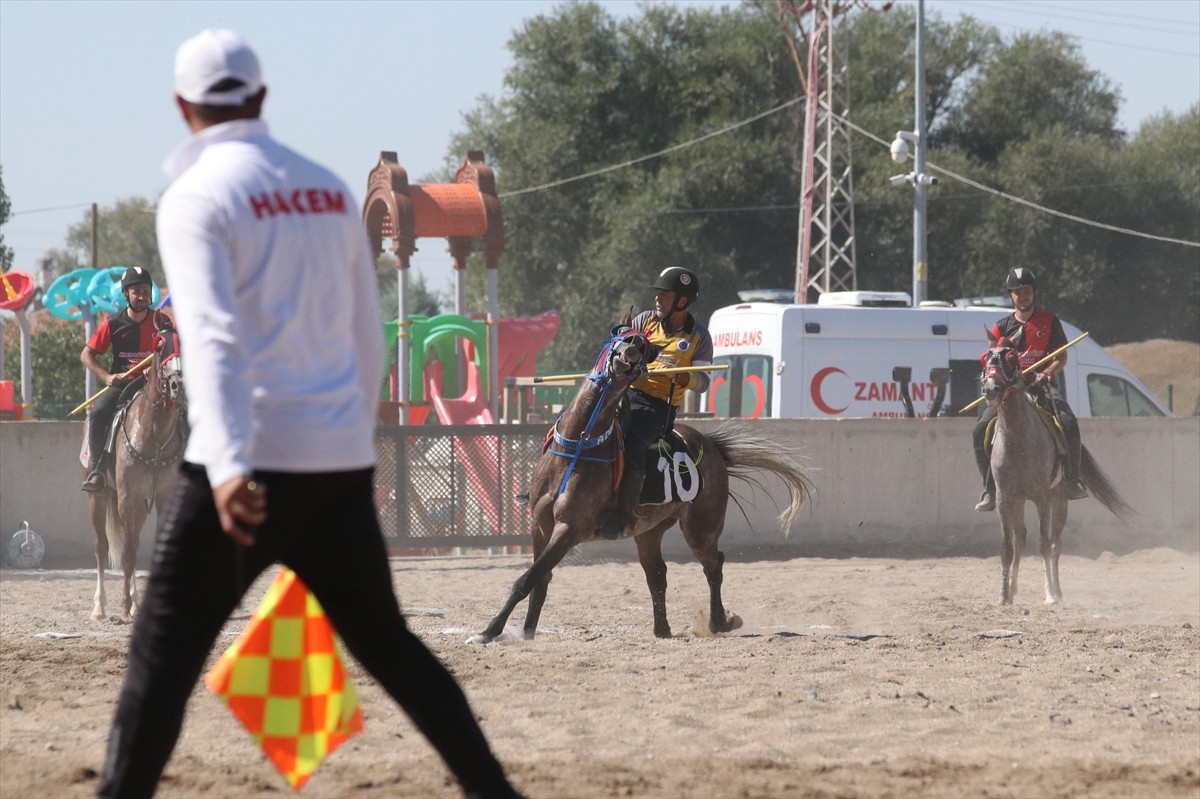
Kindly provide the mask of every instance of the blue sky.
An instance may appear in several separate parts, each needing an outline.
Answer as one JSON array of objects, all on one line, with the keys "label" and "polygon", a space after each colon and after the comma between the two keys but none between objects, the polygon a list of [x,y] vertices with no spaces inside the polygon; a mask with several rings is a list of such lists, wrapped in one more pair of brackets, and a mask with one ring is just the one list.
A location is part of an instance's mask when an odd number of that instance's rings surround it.
[{"label": "blue sky", "polygon": [[[270,93],[264,115],[279,139],[332,167],[361,199],[367,176],[382,150],[394,150],[414,183],[443,166],[451,135],[463,128],[462,117],[481,95],[501,96],[510,56],[505,43],[525,20],[556,7],[550,0],[458,0],[238,2],[204,1],[62,2],[0,0],[0,166],[14,216],[2,229],[5,243],[16,251],[15,268],[31,271],[46,250],[62,247],[68,227],[81,220],[92,201],[104,206],[132,196],[155,198],[166,185],[161,160],[186,134],[171,103],[173,56],[178,43],[206,27],[229,27],[242,33],[259,52]],[[997,27],[1003,35],[1058,29],[1076,36],[1090,66],[1109,76],[1124,96],[1121,125],[1132,132],[1146,118],[1165,109],[1181,112],[1200,99],[1200,0],[926,0],[926,13],[953,19],[965,12]],[[434,289],[443,289],[450,277],[449,259],[438,242],[426,242],[413,262]],[[614,15],[638,13],[632,0],[603,0]],[[686,0],[690,6],[723,6],[724,0]],[[376,54],[390,46],[387,59]]]}]

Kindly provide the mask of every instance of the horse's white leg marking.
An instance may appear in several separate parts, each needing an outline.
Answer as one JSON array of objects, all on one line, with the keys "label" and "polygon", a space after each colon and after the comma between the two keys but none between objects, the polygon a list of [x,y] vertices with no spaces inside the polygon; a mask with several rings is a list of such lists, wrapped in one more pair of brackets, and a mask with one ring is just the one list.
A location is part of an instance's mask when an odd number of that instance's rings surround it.
[{"label": "horse's white leg marking", "polygon": [[90,617],[95,620],[99,620],[105,618],[106,596],[104,581],[104,572],[105,566],[101,563],[99,558],[97,558],[97,584],[94,596],[94,606]]}]

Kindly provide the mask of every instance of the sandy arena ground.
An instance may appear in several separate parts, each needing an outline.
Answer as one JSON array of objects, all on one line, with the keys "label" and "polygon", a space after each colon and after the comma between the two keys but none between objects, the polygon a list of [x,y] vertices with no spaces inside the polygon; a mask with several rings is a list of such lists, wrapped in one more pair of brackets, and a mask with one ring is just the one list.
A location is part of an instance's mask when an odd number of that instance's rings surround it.
[{"label": "sandy arena ground", "polygon": [[[575,554],[557,569],[537,640],[468,645],[464,640],[488,621],[527,562],[516,556],[395,560],[395,585],[414,627],[457,675],[515,784],[530,797],[1200,797],[1200,555],[1163,549],[1062,560],[1063,606],[1043,608],[1041,563],[1030,547],[1014,607],[999,606],[999,558],[794,560],[727,563],[725,605],[744,619],[744,628],[724,636],[701,635],[707,587],[695,562],[670,563],[668,604],[674,639],[654,640],[648,594],[637,562],[593,562]],[[85,797],[94,793],[131,627],[116,620],[89,621],[95,576],[86,572],[1,572],[0,579],[0,797]],[[425,740],[354,662],[350,665],[365,706],[366,730],[327,761],[300,794],[309,797],[454,797],[459,790]],[[280,797],[292,793],[221,703],[198,687],[189,706],[189,718],[158,795],[162,797]],[[246,624],[244,615],[227,625],[227,642]],[[255,584],[251,608],[266,587],[266,578]],[[510,624],[522,623],[524,604]]]}]

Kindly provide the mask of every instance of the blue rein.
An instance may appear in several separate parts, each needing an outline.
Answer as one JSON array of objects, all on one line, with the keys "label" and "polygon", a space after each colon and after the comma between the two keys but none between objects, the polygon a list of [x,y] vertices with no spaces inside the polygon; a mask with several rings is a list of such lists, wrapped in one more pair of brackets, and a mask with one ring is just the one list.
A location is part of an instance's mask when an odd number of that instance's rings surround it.
[{"label": "blue rein", "polygon": [[585,377],[596,385],[601,395],[593,408],[590,417],[579,438],[569,438],[561,434],[558,427],[562,413],[553,426],[553,443],[548,451],[553,455],[569,458],[570,462],[557,490],[556,497],[563,493],[570,477],[580,461],[612,463],[616,455],[608,457],[585,456],[583,452],[600,446],[610,439],[616,427],[615,418],[600,435],[589,435],[605,402],[607,395],[615,391],[622,391],[646,370],[641,362],[629,375],[617,379],[608,374],[608,361],[614,345],[620,341],[622,337],[613,337],[605,347],[597,361],[598,370]]}]

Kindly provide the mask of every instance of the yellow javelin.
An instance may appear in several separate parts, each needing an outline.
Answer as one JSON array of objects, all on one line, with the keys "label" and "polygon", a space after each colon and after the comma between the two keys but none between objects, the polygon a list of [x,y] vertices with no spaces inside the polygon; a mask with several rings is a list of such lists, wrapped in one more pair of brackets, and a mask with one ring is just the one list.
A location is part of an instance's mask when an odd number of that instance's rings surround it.
[{"label": "yellow javelin", "polygon": [[[105,386],[74,409],[67,415],[70,416],[85,408],[93,402],[106,391],[111,387]],[[129,377],[132,373],[140,369],[150,362],[154,358],[154,353],[152,353],[125,372],[120,375],[121,378]]]},{"label": "yellow javelin", "polygon": [[[659,369],[650,369],[646,373],[657,375],[683,373],[702,371],[717,371],[729,369],[728,363],[721,365],[698,366],[680,367],[671,367]],[[580,373],[545,376],[532,378],[533,383],[556,382],[563,382],[582,379],[587,377],[589,373]]]},{"label": "yellow javelin", "polygon": [[[1054,351],[1048,354],[1021,372],[1023,377],[1038,368],[1089,336],[1089,332],[1084,332],[1083,334]],[[961,414],[973,408],[985,399],[985,396],[980,396],[957,412]]]}]

